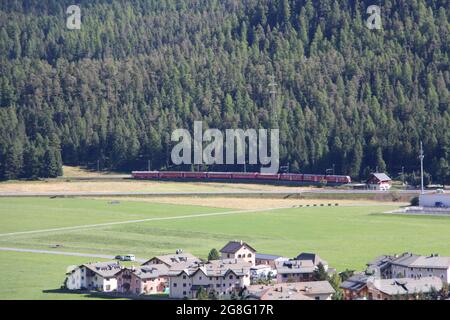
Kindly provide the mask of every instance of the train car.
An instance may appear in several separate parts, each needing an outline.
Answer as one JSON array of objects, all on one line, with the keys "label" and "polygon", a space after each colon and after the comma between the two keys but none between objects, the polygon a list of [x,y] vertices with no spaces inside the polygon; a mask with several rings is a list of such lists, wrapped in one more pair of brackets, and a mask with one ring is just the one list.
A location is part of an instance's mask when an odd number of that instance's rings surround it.
[{"label": "train car", "polygon": [[142,172],[134,171],[136,172],[132,172],[132,177],[135,179],[158,179],[159,177],[159,172],[155,171],[156,172]]},{"label": "train car", "polygon": [[304,178],[302,174],[281,174],[280,176],[280,180],[283,181],[289,181],[300,182],[304,181]]},{"label": "train car", "polygon": [[326,176],[324,175],[316,175],[306,174],[304,175],[303,176],[303,181],[313,183],[319,183],[325,180]]},{"label": "train car", "polygon": [[183,174],[185,179],[207,179],[208,177],[206,172],[184,172]]},{"label": "train car", "polygon": [[159,174],[159,178],[162,179],[183,179],[184,177],[184,173],[182,172],[160,172]]},{"label": "train car", "polygon": [[264,174],[260,173],[262,174],[256,174],[256,179],[259,180],[265,180],[276,181],[280,180],[280,174]]},{"label": "train car", "polygon": [[232,173],[232,179],[243,180],[252,180],[256,179],[257,173]]},{"label": "train car", "polygon": [[221,172],[163,172],[151,171],[147,172],[143,171],[135,171],[131,174],[134,179],[145,180],[165,180],[193,180],[206,181],[221,180],[231,182],[235,181],[237,182],[241,181],[250,182],[254,181],[256,184],[258,181],[275,182],[283,182],[315,185],[325,181],[331,185],[340,185],[352,183],[350,176],[328,175],[300,174],[272,174],[250,173],[239,173],[235,172],[231,173]]},{"label": "train car", "polygon": [[209,172],[211,173],[207,173],[207,178],[210,179],[219,179],[228,180],[232,179],[232,173],[225,173],[213,172]]}]

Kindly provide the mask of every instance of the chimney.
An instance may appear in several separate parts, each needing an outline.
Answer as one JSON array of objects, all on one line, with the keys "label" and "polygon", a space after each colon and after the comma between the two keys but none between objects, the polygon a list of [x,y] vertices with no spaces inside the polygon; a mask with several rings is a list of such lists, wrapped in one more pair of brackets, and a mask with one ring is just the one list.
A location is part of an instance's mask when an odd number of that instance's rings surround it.
[{"label": "chimney", "polygon": [[240,245],[243,245],[243,240],[241,240],[240,243]]}]

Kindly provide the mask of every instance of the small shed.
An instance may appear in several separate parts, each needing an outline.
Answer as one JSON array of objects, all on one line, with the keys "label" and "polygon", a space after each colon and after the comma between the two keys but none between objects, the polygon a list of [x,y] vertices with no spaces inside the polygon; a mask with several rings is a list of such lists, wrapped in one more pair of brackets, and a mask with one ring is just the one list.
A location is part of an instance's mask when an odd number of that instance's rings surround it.
[{"label": "small shed", "polygon": [[372,173],[366,183],[369,190],[373,190],[386,191],[391,189],[392,185],[392,180],[387,174],[383,173]]}]

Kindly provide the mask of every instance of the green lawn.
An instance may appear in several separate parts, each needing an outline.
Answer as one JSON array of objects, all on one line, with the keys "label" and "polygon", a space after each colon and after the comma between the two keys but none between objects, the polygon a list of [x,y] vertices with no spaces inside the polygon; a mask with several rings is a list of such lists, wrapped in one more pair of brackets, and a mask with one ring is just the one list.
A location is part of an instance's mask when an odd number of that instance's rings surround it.
[{"label": "green lawn", "polygon": [[[301,252],[315,252],[339,270],[349,268],[362,269],[365,263],[382,254],[390,254],[411,251],[422,254],[438,253],[450,256],[450,218],[444,217],[395,216],[379,213],[394,208],[384,206],[374,207],[339,207],[282,209],[275,211],[237,214],[224,216],[196,217],[179,220],[163,220],[103,227],[87,230],[57,231],[1,237],[2,233],[107,222],[228,211],[222,209],[167,205],[133,202],[123,202],[118,205],[111,205],[106,201],[61,199],[57,200],[37,199],[0,199],[0,246],[50,250],[52,244],[64,245],[59,251],[111,254],[135,253],[138,257],[146,258],[158,254],[174,252],[178,247],[204,258],[212,247],[219,249],[229,240],[241,239],[250,243],[260,252],[284,255],[292,257]],[[58,288],[63,280],[65,268],[69,265],[92,260],[80,258],[20,253],[0,252],[0,266],[3,270],[1,278],[0,298],[68,298],[80,296],[41,292]],[[37,276],[31,276],[34,270]]]}]

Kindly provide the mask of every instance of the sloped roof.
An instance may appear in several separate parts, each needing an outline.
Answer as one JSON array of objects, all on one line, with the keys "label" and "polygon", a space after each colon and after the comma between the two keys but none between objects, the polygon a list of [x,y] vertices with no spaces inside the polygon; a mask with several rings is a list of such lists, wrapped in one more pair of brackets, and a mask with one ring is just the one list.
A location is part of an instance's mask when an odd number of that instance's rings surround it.
[{"label": "sloped roof", "polygon": [[116,262],[100,262],[98,263],[92,263],[84,264],[83,263],[82,268],[83,266],[99,275],[104,278],[109,278],[113,277],[119,272],[122,270],[122,266],[120,265]]},{"label": "sloped roof", "polygon": [[148,279],[153,279],[166,276],[168,275],[169,269],[166,265],[162,264],[159,264],[155,265],[151,265],[141,266],[134,269],[130,269],[128,268],[123,270],[122,272],[126,270],[130,270],[132,272],[139,278],[143,280]]},{"label": "sloped roof", "polygon": [[312,253],[301,253],[301,254],[297,256],[295,260],[302,261],[312,261],[312,263],[316,266],[318,266],[321,262],[323,266],[328,265],[328,262],[320,258],[320,256],[316,254]]},{"label": "sloped roof", "polygon": [[396,295],[414,294],[423,293],[429,293],[433,289],[439,291],[443,288],[443,283],[441,279],[437,277],[425,277],[418,279],[409,278],[397,279],[390,279],[376,280],[370,283],[369,285],[382,292],[391,296]]},{"label": "sloped roof", "polygon": [[241,241],[231,241],[225,245],[220,251],[222,253],[229,253],[233,254],[240,250],[241,248],[245,246],[246,247],[250,250],[254,252],[256,252],[256,250],[246,243]]},{"label": "sloped roof", "polygon": [[404,253],[404,254],[396,258],[392,262],[392,264],[406,267],[415,268],[433,268],[446,269],[450,268],[450,257],[446,257],[437,255],[425,256],[421,256],[409,253]]},{"label": "sloped roof", "polygon": [[148,265],[151,261],[156,259],[162,263],[165,264],[170,267],[176,264],[185,263],[200,262],[200,259],[195,256],[191,254],[186,252],[186,253],[164,255],[162,255],[154,257],[143,264],[144,265]]},{"label": "sloped roof", "polygon": [[176,265],[169,270],[169,276],[178,276],[184,273],[189,276],[192,276],[198,272],[203,272],[206,276],[215,277],[221,277],[225,276],[230,273],[233,273],[238,276],[248,275],[253,264],[242,260],[236,259],[228,259],[226,260],[218,260],[210,261],[207,263],[197,263],[181,265]]},{"label": "sloped roof", "polygon": [[371,174],[371,175],[369,180],[374,177],[380,181],[392,181],[392,180],[387,174],[383,173],[375,173]]},{"label": "sloped roof", "polygon": [[316,270],[316,266],[314,265],[312,260],[291,260],[289,261],[284,261],[276,263],[276,269],[279,274],[289,274],[312,273]]},{"label": "sloped roof", "polygon": [[283,283],[267,285],[254,285],[248,286],[246,291],[249,296],[264,300],[311,300],[311,296],[321,295],[325,294],[330,295],[336,292],[335,291],[328,281],[316,281],[312,282]]},{"label": "sloped roof", "polygon": [[285,258],[281,256],[276,255],[264,254],[260,253],[256,253],[255,257],[257,258],[255,259],[268,260],[272,260],[272,261],[280,259],[284,259],[288,260],[288,258]]},{"label": "sloped roof", "polygon": [[359,291],[363,289],[363,288],[367,286],[367,282],[369,278],[370,277],[363,273],[359,273],[354,275],[345,281],[340,285],[340,288],[349,290],[354,291]]}]

